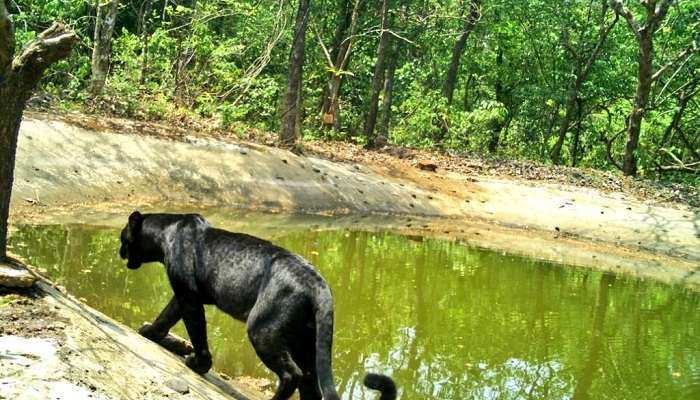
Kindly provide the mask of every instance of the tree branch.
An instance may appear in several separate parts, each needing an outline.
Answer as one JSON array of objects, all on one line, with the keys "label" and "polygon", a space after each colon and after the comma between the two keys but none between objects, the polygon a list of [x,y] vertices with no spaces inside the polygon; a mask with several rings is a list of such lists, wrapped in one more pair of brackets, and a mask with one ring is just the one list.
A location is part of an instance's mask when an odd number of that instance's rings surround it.
[{"label": "tree branch", "polygon": [[74,32],[70,31],[61,23],[55,23],[26,45],[22,52],[12,63],[12,72],[25,83],[35,85],[39,80],[46,69],[53,63],[67,57],[78,39]]},{"label": "tree branch", "polygon": [[5,0],[0,0],[0,84],[4,81],[13,57],[15,49],[14,30],[13,24],[6,7]]},{"label": "tree branch", "polygon": [[623,16],[627,22],[630,28],[636,36],[638,40],[641,39],[640,27],[638,22],[635,17],[629,9],[625,7],[621,0],[610,0],[610,6],[615,10],[616,14]]},{"label": "tree branch", "polygon": [[585,65],[582,71],[582,75],[585,77],[587,75],[598,56],[610,32],[616,24],[620,16],[616,13],[614,19],[609,26],[605,27],[604,22],[604,18],[601,22],[598,40]]},{"label": "tree branch", "polygon": [[562,30],[561,39],[561,44],[563,48],[567,51],[572,58],[572,59],[576,60],[580,59],[578,54],[572,47],[570,43],[569,38],[568,31],[564,30]]},{"label": "tree branch", "polygon": [[654,25],[658,22],[663,20],[665,17],[670,7],[674,0],[662,0],[660,4],[657,7],[654,13],[653,20]]},{"label": "tree branch", "polygon": [[334,70],[335,66],[331,56],[320,35],[318,31],[315,26],[314,19],[310,17],[310,27],[316,37],[319,44],[322,49],[325,56],[328,64],[328,68]]},{"label": "tree branch", "polygon": [[700,161],[693,162],[689,163],[685,163],[670,151],[664,148],[661,148],[660,151],[670,156],[676,164],[671,166],[660,166],[662,170],[682,170],[696,172],[698,171],[692,167],[700,166]]},{"label": "tree branch", "polygon": [[669,62],[660,68],[657,72],[653,74],[651,78],[652,82],[656,80],[669,68],[675,64],[679,61],[687,57],[692,56],[694,52],[698,50],[698,45],[696,40],[691,41],[691,45],[682,52],[674,59]]}]

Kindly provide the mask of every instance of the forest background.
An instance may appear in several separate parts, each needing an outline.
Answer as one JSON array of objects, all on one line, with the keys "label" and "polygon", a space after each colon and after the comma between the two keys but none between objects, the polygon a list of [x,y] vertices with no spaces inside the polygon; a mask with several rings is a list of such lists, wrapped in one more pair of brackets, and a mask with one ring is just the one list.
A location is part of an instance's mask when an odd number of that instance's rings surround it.
[{"label": "forest background", "polygon": [[48,103],[52,109],[88,111],[123,117],[176,123],[206,119],[223,131],[234,133],[250,127],[279,133],[279,144],[297,148],[304,138],[351,141],[373,149],[387,144],[434,149],[460,155],[532,160],[548,163],[621,171],[628,175],[700,185],[700,55],[700,0],[297,0],[119,0],[3,0],[14,21],[18,49],[56,21],[63,21],[80,38],[70,57],[51,66],[34,103]]}]

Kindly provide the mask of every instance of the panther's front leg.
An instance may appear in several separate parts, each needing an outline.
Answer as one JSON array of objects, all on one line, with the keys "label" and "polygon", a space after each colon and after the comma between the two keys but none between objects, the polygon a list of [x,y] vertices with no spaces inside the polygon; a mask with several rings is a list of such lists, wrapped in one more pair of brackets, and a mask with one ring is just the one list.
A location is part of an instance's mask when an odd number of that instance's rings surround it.
[{"label": "panther's front leg", "polygon": [[186,365],[199,374],[204,374],[212,367],[212,358],[208,348],[207,338],[206,323],[204,308],[202,303],[188,299],[179,299],[180,307],[182,311],[182,315],[186,328],[194,349],[194,355],[186,357],[185,361]]},{"label": "panther's front leg", "polygon": [[171,328],[179,321],[182,316],[182,314],[179,303],[175,297],[173,297],[152,324],[141,327],[138,332],[143,336],[157,343],[167,336]]}]

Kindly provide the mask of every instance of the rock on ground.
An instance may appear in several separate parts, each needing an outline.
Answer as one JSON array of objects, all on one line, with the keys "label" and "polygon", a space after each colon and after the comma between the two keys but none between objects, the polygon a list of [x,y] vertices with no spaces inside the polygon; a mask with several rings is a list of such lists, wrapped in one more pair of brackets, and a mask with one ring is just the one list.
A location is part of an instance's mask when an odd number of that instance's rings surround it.
[{"label": "rock on ground", "polygon": [[25,267],[18,263],[12,262],[4,263],[0,261],[0,286],[26,288],[33,286],[37,278],[29,272]]}]

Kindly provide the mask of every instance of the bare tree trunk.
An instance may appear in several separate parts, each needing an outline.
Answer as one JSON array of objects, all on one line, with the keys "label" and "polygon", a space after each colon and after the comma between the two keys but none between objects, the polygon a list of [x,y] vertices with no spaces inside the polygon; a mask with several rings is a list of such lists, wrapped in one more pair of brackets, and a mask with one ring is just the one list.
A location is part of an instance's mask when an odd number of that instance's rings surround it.
[{"label": "bare tree trunk", "polygon": [[182,104],[189,104],[191,99],[188,95],[189,91],[189,87],[187,83],[188,67],[194,58],[195,54],[194,50],[190,45],[190,39],[193,32],[193,22],[196,17],[197,9],[197,0],[182,1],[181,6],[189,6],[189,10],[187,13],[177,14],[175,20],[177,24],[178,28],[175,32],[177,39],[177,53],[174,62],[174,82],[173,97]]},{"label": "bare tree trunk", "polygon": [[572,141],[570,148],[570,152],[571,166],[576,168],[578,160],[578,150],[579,146],[582,127],[583,111],[583,100],[577,97],[577,116],[576,129]]},{"label": "bare tree trunk", "polygon": [[102,93],[111,62],[111,48],[113,31],[115,26],[118,7],[118,0],[111,0],[107,3],[100,4],[98,0],[97,12],[95,25],[93,49],[91,64],[92,72],[91,80],[89,90],[91,94],[98,95]]},{"label": "bare tree trunk", "polygon": [[465,21],[462,31],[458,37],[453,48],[451,60],[448,69],[443,90],[443,95],[447,98],[448,104],[452,103],[454,91],[456,86],[457,76],[461,58],[467,40],[477,23],[480,17],[480,6],[481,0],[470,0],[469,4],[470,8],[470,12]]},{"label": "bare tree trunk", "polygon": [[390,60],[387,69],[384,87],[384,94],[382,108],[382,114],[379,126],[379,139],[383,142],[387,143],[389,135],[389,129],[392,113],[393,92],[395,73],[397,68],[400,46],[400,41],[395,41],[393,56]]},{"label": "bare tree trunk", "polygon": [[[336,27],[334,36],[330,51],[331,51],[331,57],[335,62],[334,66],[337,67],[340,54],[345,52],[343,48],[348,41],[344,41],[351,20],[352,12],[349,6],[351,0],[338,0],[337,5]],[[330,92],[332,89],[332,82],[337,75],[332,70],[328,75],[328,83],[324,89],[321,107],[322,114],[327,114],[331,107],[332,97]]]},{"label": "bare tree trunk", "polygon": [[652,82],[651,78],[652,74],[653,42],[652,38],[653,32],[644,31],[640,40],[637,92],[635,98],[633,108],[628,118],[627,141],[623,158],[622,170],[625,176],[635,176],[637,173],[637,165],[636,152],[638,145],[642,122],[648,100]]},{"label": "bare tree trunk", "polygon": [[385,70],[385,56],[389,45],[390,35],[388,31],[389,19],[389,0],[383,0],[382,5],[382,24],[381,22],[382,31],[379,42],[377,56],[371,88],[372,90],[368,113],[366,117],[364,128],[364,135],[367,141],[366,148],[373,148],[375,145],[375,128],[378,112],[378,103],[384,80]]},{"label": "bare tree trunk", "polygon": [[[324,121],[327,126],[332,126],[334,130],[339,131],[341,126],[339,115],[340,107],[339,102],[340,92],[342,84],[342,75],[333,74],[328,84],[328,95],[325,107],[326,107],[323,111]],[[330,121],[326,116],[331,115]]]},{"label": "bare tree trunk", "polygon": [[148,20],[152,11],[152,0],[144,0],[140,11],[139,20],[139,34],[141,35],[142,45],[142,59],[139,83],[144,84],[148,75],[149,59],[149,48],[150,34]]},{"label": "bare tree trunk", "polygon": [[14,60],[14,29],[4,1],[0,1],[0,98],[4,99],[0,104],[0,262],[6,258],[7,233],[9,210],[14,174],[14,166],[19,129],[25,105],[46,69],[55,62],[67,57],[77,40],[77,36],[63,25],[56,23],[32,40]]},{"label": "bare tree trunk", "polygon": [[627,141],[623,158],[622,171],[625,176],[637,176],[637,161],[636,152],[638,147],[642,121],[653,81],[665,70],[661,68],[657,73],[653,73],[653,36],[658,26],[665,17],[673,0],[664,0],[656,1],[641,1],[646,13],[643,27],[630,10],[626,8],[621,0],[610,0],[610,4],[617,14],[625,18],[639,45],[638,78],[637,90],[633,106],[628,117],[627,134]]},{"label": "bare tree trunk", "polygon": [[565,139],[570,127],[571,121],[573,119],[580,90],[580,81],[578,78],[577,81],[573,88],[571,89],[566,103],[565,114],[560,124],[558,137],[550,153],[550,158],[554,164],[560,164],[561,160],[561,152]]},{"label": "bare tree trunk", "polygon": [[356,0],[352,9],[349,9],[349,4],[346,0],[345,9],[337,18],[342,19],[342,31],[337,28],[334,43],[338,48],[333,50],[332,58],[334,56],[333,67],[334,71],[329,73],[329,79],[326,87],[324,91],[324,97],[321,110],[324,126],[328,127],[332,126],[335,131],[340,130],[339,105],[339,100],[343,77],[342,73],[348,66],[352,49],[354,42],[358,16],[360,7],[364,0]]},{"label": "bare tree trunk", "polygon": [[[497,71],[497,76],[494,89],[496,101],[504,105],[505,107],[505,98],[501,76],[503,61],[503,50],[500,46],[497,51],[496,63]],[[499,122],[494,128],[488,143],[488,149],[490,153],[494,153],[497,151],[500,139],[501,132],[504,126],[506,125],[505,122]]]},{"label": "bare tree trunk", "polygon": [[310,0],[299,0],[299,4],[297,12],[292,49],[289,60],[288,73],[288,82],[283,106],[282,125],[280,133],[280,145],[291,148],[295,146],[297,138],[297,133],[301,130],[298,125],[300,118],[301,94],[306,29],[308,24]]}]

